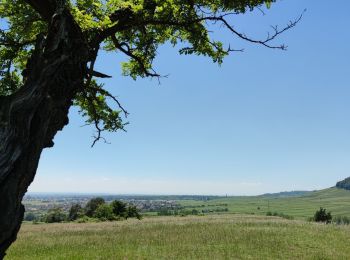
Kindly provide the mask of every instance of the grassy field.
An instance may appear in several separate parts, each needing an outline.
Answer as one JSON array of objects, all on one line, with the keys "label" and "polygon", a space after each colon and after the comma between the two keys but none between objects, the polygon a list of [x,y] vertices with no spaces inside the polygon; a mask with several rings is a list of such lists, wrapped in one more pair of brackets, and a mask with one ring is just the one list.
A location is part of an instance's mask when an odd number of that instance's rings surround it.
[{"label": "grassy field", "polygon": [[182,206],[186,206],[189,209],[196,209],[200,211],[203,209],[211,209],[227,207],[230,213],[251,214],[266,215],[267,211],[282,213],[292,216],[298,219],[305,219],[314,215],[315,211],[322,207],[331,211],[333,216],[341,215],[350,217],[350,191],[334,188],[330,188],[328,189],[312,192],[299,197],[288,197],[284,198],[267,196],[241,197],[230,197],[221,199],[205,201],[197,201],[187,200],[178,201]]},{"label": "grassy field", "polygon": [[130,259],[348,259],[350,252],[350,227],[346,226],[341,227],[297,221],[291,221],[279,218],[247,215],[229,215],[222,215],[177,217],[160,217],[146,218],[141,221],[131,220],[117,222],[50,224],[24,224],[20,231],[18,239],[13,246],[9,249],[7,259]]}]

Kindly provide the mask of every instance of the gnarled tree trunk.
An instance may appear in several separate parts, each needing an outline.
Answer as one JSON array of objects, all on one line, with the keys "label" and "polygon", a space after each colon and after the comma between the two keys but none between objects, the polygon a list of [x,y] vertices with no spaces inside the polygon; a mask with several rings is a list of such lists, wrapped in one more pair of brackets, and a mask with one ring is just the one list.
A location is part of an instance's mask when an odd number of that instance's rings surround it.
[{"label": "gnarled tree trunk", "polygon": [[24,86],[12,96],[0,97],[0,260],[4,257],[7,249],[15,240],[23,218],[24,208],[21,202],[23,197],[35,175],[41,153],[44,148],[53,146],[53,136],[68,123],[68,112],[75,94],[82,88],[88,57],[88,49],[81,31],[68,11],[56,5],[51,7],[55,12],[51,15],[47,37],[41,37],[38,41],[37,45],[24,73],[25,81]]}]

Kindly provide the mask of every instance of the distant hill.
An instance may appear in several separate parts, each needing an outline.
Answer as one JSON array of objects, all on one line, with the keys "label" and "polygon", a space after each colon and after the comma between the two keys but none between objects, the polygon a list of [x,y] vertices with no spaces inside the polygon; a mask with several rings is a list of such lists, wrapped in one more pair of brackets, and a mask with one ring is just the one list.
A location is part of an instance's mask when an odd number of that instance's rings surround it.
[{"label": "distant hill", "polygon": [[327,209],[327,211],[331,211],[333,216],[346,216],[350,217],[350,190],[341,189],[335,187],[322,190],[307,192],[285,192],[259,196],[244,196],[215,199],[205,202],[201,201],[187,200],[177,201],[180,205],[185,206],[188,210],[195,209],[199,211],[204,210],[211,210],[215,213],[215,209],[223,208],[227,208],[229,213],[265,215],[269,212],[273,212],[282,213],[296,218],[297,219],[305,219],[314,215],[316,210],[322,207]]},{"label": "distant hill", "polygon": [[272,193],[267,193],[260,196],[266,197],[283,198],[293,197],[297,197],[307,195],[307,194],[313,192],[311,191],[290,191],[286,192]]},{"label": "distant hill", "polygon": [[339,188],[347,190],[350,190],[350,177],[349,177],[345,179],[341,181],[339,181],[336,185],[336,187]]}]

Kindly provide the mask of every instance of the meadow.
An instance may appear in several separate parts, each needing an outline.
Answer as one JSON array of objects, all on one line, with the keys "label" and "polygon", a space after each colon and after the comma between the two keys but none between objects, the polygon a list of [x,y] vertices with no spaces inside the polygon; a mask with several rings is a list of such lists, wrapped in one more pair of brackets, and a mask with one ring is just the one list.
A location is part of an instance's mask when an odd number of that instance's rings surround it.
[{"label": "meadow", "polygon": [[272,195],[244,197],[232,197],[217,199],[206,201],[184,200],[177,201],[183,206],[190,210],[195,209],[199,211],[203,209],[213,209],[226,207],[230,213],[266,215],[267,211],[281,213],[294,217],[294,218],[304,220],[314,215],[315,211],[321,207],[325,208],[332,213],[333,216],[345,216],[350,217],[350,191],[336,188],[327,189],[311,192],[301,196],[281,197]]},{"label": "meadow", "polygon": [[31,224],[24,224],[20,230],[18,240],[11,246],[5,259],[136,259],[347,259],[350,254],[350,227],[311,223],[298,220],[288,220],[276,217],[249,215],[223,214],[218,215],[175,217],[147,217],[140,221],[134,219],[123,221],[92,223]]}]

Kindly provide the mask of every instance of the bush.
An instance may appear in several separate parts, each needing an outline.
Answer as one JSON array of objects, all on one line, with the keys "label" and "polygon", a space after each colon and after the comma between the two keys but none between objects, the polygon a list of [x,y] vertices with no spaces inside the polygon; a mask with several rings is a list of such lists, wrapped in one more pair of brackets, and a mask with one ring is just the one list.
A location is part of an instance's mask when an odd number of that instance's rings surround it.
[{"label": "bush", "polygon": [[90,217],[84,215],[84,216],[81,217],[76,220],[77,223],[83,223],[92,222],[96,222],[96,220],[92,218],[88,218]]},{"label": "bush", "polygon": [[68,219],[71,221],[73,221],[83,216],[84,216],[83,208],[79,205],[81,204],[73,204],[70,209],[68,216]]},{"label": "bush", "polygon": [[24,220],[27,221],[33,221],[37,220],[37,218],[34,213],[30,212],[29,213],[25,213]]},{"label": "bush", "polygon": [[112,220],[116,219],[111,206],[106,204],[103,204],[99,205],[95,212],[94,217],[98,218],[100,220],[104,221],[108,220]]},{"label": "bush", "polygon": [[103,198],[97,197],[92,199],[86,204],[85,209],[85,214],[89,217],[93,217],[95,214],[96,209],[100,206],[100,205],[105,204],[105,200]]},{"label": "bush", "polygon": [[121,201],[115,200],[111,203],[112,210],[114,214],[118,217],[127,217],[127,204]]},{"label": "bush", "polygon": [[294,220],[294,217],[283,213],[273,212],[273,213],[270,211],[269,210],[266,214],[266,216],[274,216],[279,217],[290,220]]},{"label": "bush", "polygon": [[198,215],[199,213],[199,211],[195,209],[194,208],[191,212],[191,215]]},{"label": "bush", "polygon": [[140,213],[139,214],[139,209],[137,209],[137,207],[133,205],[129,205],[127,209],[127,217],[131,217],[129,218],[135,217],[140,220],[142,219],[142,217]]},{"label": "bush", "polygon": [[67,219],[67,215],[63,212],[62,208],[52,208],[54,209],[50,209],[44,218],[44,221],[47,223],[53,223],[62,222],[66,220]]},{"label": "bush", "polygon": [[321,207],[320,210],[318,210],[315,212],[314,219],[315,222],[322,222],[327,224],[331,223],[332,219],[332,217],[331,212],[327,212],[327,210]]}]

